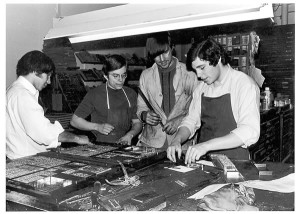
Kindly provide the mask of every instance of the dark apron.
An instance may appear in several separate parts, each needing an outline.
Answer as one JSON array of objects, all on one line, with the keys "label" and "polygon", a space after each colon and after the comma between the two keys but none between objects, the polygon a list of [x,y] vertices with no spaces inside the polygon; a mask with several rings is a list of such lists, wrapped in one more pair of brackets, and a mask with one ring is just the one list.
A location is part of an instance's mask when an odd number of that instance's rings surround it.
[{"label": "dark apron", "polygon": [[126,93],[122,87],[122,89],[126,98],[128,102],[128,106],[124,106],[121,108],[114,108],[110,106],[108,90],[107,91],[107,86],[106,84],[107,100],[107,104],[108,110],[107,119],[106,123],[110,124],[114,126],[114,130],[107,135],[104,135],[98,132],[97,137],[97,141],[103,142],[114,143],[119,139],[125,135],[130,128],[131,126],[131,122],[132,114],[130,110],[131,106],[131,105]]},{"label": "dark apron", "polygon": [[[228,134],[237,127],[233,114],[232,109],[231,103],[230,94],[226,94],[216,98],[206,97],[202,93],[201,100],[201,121],[200,134],[198,139],[198,143],[201,143],[217,137],[222,137]],[[212,153],[223,154],[227,155],[230,159],[247,160],[250,158],[248,149],[243,148],[239,147],[234,149],[219,150],[207,153],[209,154]]]}]

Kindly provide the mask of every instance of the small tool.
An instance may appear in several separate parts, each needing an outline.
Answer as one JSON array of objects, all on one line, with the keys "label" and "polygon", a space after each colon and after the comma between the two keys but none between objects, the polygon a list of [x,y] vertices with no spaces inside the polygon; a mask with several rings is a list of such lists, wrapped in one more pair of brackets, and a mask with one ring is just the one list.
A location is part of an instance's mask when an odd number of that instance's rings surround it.
[{"label": "small tool", "polygon": [[100,193],[101,189],[101,183],[98,181],[97,180],[94,184],[93,192],[94,192],[98,195]]},{"label": "small tool", "polygon": [[[153,108],[148,100],[140,88],[138,86],[138,92],[141,96],[144,101],[149,109],[154,112],[157,113],[153,110],[155,109]],[[160,124],[163,128],[165,126],[163,124],[160,120]]]},{"label": "small tool", "polygon": [[127,172],[125,167],[120,161],[116,161],[120,164],[124,174],[124,180],[111,181],[111,182],[106,179],[105,180],[108,184],[113,185],[127,185],[138,186],[140,183],[139,176],[135,175],[130,177]]}]

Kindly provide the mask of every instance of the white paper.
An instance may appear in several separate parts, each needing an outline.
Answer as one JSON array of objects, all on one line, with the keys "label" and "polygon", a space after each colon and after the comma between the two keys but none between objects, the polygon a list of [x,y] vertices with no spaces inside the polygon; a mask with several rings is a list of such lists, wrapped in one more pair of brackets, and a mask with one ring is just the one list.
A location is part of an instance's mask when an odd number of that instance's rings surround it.
[{"label": "white paper", "polygon": [[277,179],[269,181],[255,180],[251,180],[243,182],[241,182],[244,186],[259,189],[273,191],[284,193],[290,193],[295,191],[295,182],[294,184],[295,178],[295,173],[292,173],[288,175],[279,179]]},{"label": "white paper", "polygon": [[[259,189],[284,193],[290,193],[295,191],[295,182],[294,184],[295,177],[295,173],[292,173],[288,175],[279,179],[277,179],[269,181],[255,180],[251,180],[238,183],[245,185],[243,186]],[[196,199],[201,199],[206,195],[210,194],[216,191],[224,186],[228,184],[228,183],[224,184],[214,184],[206,187],[201,190],[188,198],[189,199],[193,199],[198,200]]]},{"label": "white paper", "polygon": [[168,168],[168,169],[184,173],[190,171],[194,170],[194,168],[190,168],[185,166],[179,165],[181,166],[177,166]]},{"label": "white paper", "polygon": [[213,163],[210,161],[202,160],[196,161],[197,164],[201,164],[213,167],[215,167]]},{"label": "white paper", "polygon": [[187,198],[189,199],[193,199],[198,200],[196,199],[201,199],[206,195],[208,195],[216,191],[224,186],[228,184],[229,183],[224,183],[226,184],[216,184],[210,185],[204,188],[198,192],[193,195]]}]

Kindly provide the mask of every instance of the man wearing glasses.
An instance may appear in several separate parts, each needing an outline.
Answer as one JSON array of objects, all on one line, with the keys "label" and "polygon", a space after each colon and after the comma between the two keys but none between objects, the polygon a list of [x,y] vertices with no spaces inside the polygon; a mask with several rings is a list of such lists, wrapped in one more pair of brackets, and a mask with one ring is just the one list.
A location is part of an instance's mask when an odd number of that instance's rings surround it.
[{"label": "man wearing glasses", "polygon": [[[101,85],[96,88],[89,91],[74,113],[71,120],[71,125],[81,130],[92,131],[96,136],[98,142],[116,143],[120,143],[128,145],[131,145],[133,137],[137,135],[142,129],[142,124],[136,115],[137,107],[137,95],[135,91],[128,87],[124,86],[124,83],[127,76],[126,70],[127,64],[125,58],[119,55],[110,55],[106,60],[103,67],[104,76],[107,81],[106,84]],[[90,122],[86,117],[91,116]]]},{"label": "man wearing glasses", "polygon": [[188,72],[185,65],[172,55],[173,47],[171,44],[171,40],[168,32],[162,32],[151,35],[147,40],[146,45],[146,49],[149,59],[154,61],[153,65],[142,72],[139,82],[139,87],[154,110],[150,110],[145,101],[141,96],[138,96],[138,105],[137,116],[144,122],[144,127],[141,135],[140,136],[138,145],[145,146],[149,146],[157,148],[167,148],[173,138],[178,126],[188,111],[192,93],[198,84],[198,80],[196,74],[193,72]]}]

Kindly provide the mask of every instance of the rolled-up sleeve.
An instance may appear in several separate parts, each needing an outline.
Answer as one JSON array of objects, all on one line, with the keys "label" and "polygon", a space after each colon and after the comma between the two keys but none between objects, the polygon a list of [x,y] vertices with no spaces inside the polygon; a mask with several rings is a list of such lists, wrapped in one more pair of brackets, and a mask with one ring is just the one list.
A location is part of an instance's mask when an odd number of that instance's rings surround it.
[{"label": "rolled-up sleeve", "polygon": [[237,128],[231,131],[241,139],[244,144],[243,147],[248,147],[258,141],[260,134],[260,123],[259,100],[259,89],[255,83],[242,83],[241,81],[240,85],[239,90],[236,91],[237,95],[237,101],[236,99],[238,111],[237,114]]}]

